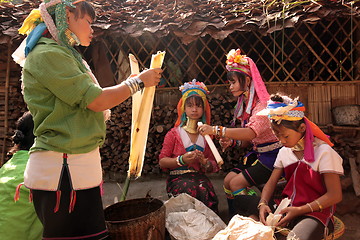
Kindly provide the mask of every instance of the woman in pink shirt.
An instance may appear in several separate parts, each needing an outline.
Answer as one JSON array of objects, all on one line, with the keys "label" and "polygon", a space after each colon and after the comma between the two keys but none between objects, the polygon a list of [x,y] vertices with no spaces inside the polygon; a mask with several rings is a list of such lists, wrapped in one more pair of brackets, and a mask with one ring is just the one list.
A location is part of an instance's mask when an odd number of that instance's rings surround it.
[{"label": "woman in pink shirt", "polygon": [[[238,98],[231,127],[233,128],[228,128],[221,126],[210,126],[205,124],[199,128],[200,134],[204,135],[208,134],[213,135],[220,139],[220,144],[224,150],[230,146],[248,147],[250,145],[251,149],[243,158],[240,164],[229,172],[224,180],[224,190],[228,199],[230,216],[237,212],[247,216],[247,210],[251,207],[247,205],[246,197],[256,194],[250,187],[266,183],[271,174],[276,157],[281,144],[272,131],[268,120],[266,116],[259,116],[255,114],[266,107],[269,96],[264,83],[256,66],[252,59],[245,55],[241,55],[240,49],[235,50],[233,49],[227,54],[226,69],[228,70],[227,77],[230,84],[229,89],[234,97]],[[235,196],[240,201],[235,210],[233,205]],[[235,121],[240,121],[240,126],[235,128]]]},{"label": "woman in pink shirt", "polygon": [[206,87],[202,82],[196,82],[195,79],[191,82],[186,83],[180,87],[182,93],[182,97],[179,102],[177,107],[178,113],[178,118],[174,128],[173,128],[166,134],[161,152],[159,158],[160,167],[165,170],[169,171],[169,175],[167,181],[167,192],[169,197],[176,196],[181,193],[186,193],[203,202],[208,207],[216,212],[218,211],[218,200],[211,182],[205,174],[211,172],[217,172],[219,168],[213,155],[203,136],[197,132],[197,122],[210,123],[210,107],[206,97],[208,91]]}]

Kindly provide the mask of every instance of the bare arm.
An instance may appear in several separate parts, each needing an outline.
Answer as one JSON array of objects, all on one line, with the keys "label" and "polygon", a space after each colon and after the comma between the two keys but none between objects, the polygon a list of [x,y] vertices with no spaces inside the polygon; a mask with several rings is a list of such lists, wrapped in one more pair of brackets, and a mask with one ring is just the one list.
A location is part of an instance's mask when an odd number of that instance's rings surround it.
[{"label": "bare arm", "polygon": [[96,112],[100,112],[118,105],[130,97],[130,90],[128,86],[124,84],[118,84],[118,85],[110,87],[104,88],[101,94],[93,101],[86,107],[91,110]]},{"label": "bare arm", "polygon": [[259,213],[261,222],[265,224],[265,222],[267,214],[271,212],[270,207],[269,209],[268,203],[270,200],[276,187],[278,181],[282,175],[284,169],[280,168],[274,168],[270,177],[263,189],[261,195],[261,199],[259,203]]},{"label": "bare arm", "polygon": [[323,176],[325,184],[327,191],[326,193],[314,201],[310,203],[309,203],[314,211],[321,211],[320,206],[322,209],[327,208],[338,203],[342,200],[342,191],[341,187],[340,178],[338,174],[334,173],[324,173]]},{"label": "bare arm", "polygon": [[177,160],[177,157],[173,158],[168,157],[164,157],[159,160],[159,164],[161,168],[168,169],[173,169],[179,167],[176,160]]},{"label": "bare arm", "polygon": [[[256,137],[256,133],[250,128],[226,128],[225,134],[226,135],[221,137],[231,138],[230,139],[246,141],[250,141]],[[199,126],[198,130],[201,135],[214,135],[216,134],[213,129],[213,126],[207,125],[208,124],[204,124],[200,126]]]},{"label": "bare arm", "polygon": [[225,137],[227,137],[235,140],[250,141],[256,137],[256,135],[254,131],[250,128],[226,128],[225,135]]},{"label": "bare arm", "polygon": [[324,173],[323,175],[326,188],[327,188],[327,192],[323,195],[317,199],[313,201],[302,206],[296,207],[288,207],[282,210],[280,214],[286,213],[286,217],[282,218],[278,225],[283,226],[294,218],[298,216],[303,215],[310,212],[316,211],[320,211],[325,208],[329,207],[341,201],[342,199],[342,193],[339,175],[335,173]]},{"label": "bare arm", "polygon": [[[199,160],[198,159],[205,157],[204,156],[202,152],[198,150],[193,150],[195,151],[187,152],[181,156],[184,164],[187,165],[195,164],[193,163]],[[179,167],[181,165],[178,165],[177,161],[177,157],[173,158],[168,157],[164,157],[159,160],[159,164],[161,168],[166,168],[171,169]]]},{"label": "bare arm", "polygon": [[[120,84],[110,87],[104,88],[101,94],[93,101],[86,107],[93,111],[98,112],[106,110],[116,106],[124,101],[130,97],[130,90],[128,86],[124,84]],[[157,68],[153,69],[149,69],[142,72],[138,76],[143,82],[146,87],[156,86],[160,81],[161,74],[163,69]]]}]

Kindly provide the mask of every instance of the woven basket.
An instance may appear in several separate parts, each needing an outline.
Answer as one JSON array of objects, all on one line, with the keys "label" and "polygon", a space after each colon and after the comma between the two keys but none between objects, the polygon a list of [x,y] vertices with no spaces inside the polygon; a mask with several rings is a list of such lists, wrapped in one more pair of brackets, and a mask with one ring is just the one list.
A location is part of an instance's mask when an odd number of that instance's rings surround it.
[{"label": "woven basket", "polygon": [[104,210],[106,223],[112,240],[161,240],[165,239],[165,207],[162,201],[154,198],[140,198],[138,199],[126,200],[109,206]]},{"label": "woven basket", "polygon": [[[345,230],[345,226],[344,224],[338,217],[334,216],[334,233],[327,236],[326,239],[322,239],[325,240],[334,240],[339,238],[344,234]],[[278,227],[275,229],[283,235],[286,236],[289,234],[290,230],[285,228]]]}]

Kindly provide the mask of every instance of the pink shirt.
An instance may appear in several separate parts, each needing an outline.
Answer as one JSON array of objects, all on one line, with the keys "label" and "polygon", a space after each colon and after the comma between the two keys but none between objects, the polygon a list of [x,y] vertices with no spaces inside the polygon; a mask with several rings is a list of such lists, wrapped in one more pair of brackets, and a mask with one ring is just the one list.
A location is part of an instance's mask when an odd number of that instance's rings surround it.
[{"label": "pink shirt", "polygon": [[[174,127],[166,134],[161,152],[159,156],[159,160],[165,157],[174,158],[180,155],[186,154],[186,150],[184,146],[183,141],[180,136],[180,132],[179,131],[180,127]],[[219,168],[215,159],[209,147],[206,142],[205,140],[204,157],[208,158],[212,165],[213,172],[218,172]],[[200,167],[200,163],[198,162],[195,164],[187,167],[191,167],[194,169],[199,171],[201,169]],[[199,138],[203,138],[203,136],[199,135]]]},{"label": "pink shirt", "polygon": [[252,141],[251,141],[254,146],[254,150],[256,150],[256,146],[259,144],[274,142],[275,142],[279,141],[273,132],[271,128],[271,123],[267,116],[260,115],[256,115],[259,111],[263,110],[267,105],[266,103],[262,103],[258,101],[256,105],[253,109],[249,121],[246,125],[246,127],[250,128],[255,132],[256,136]]}]

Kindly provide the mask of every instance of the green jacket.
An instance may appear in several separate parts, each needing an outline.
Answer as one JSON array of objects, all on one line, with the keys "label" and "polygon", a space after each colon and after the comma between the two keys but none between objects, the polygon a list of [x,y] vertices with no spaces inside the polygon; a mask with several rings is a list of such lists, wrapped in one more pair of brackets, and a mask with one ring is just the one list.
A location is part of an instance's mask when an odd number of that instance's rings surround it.
[{"label": "green jacket", "polygon": [[14,154],[12,158],[0,168],[0,240],[37,240],[42,238],[42,234],[43,228],[41,223],[36,214],[33,203],[29,202],[28,195],[29,197],[29,190],[23,186],[20,190],[20,199],[16,202],[14,202],[14,196],[17,185],[24,181],[24,172],[29,156],[28,151],[20,150]]},{"label": "green jacket", "polygon": [[23,92],[25,101],[33,117],[34,123],[34,133],[36,137],[35,143],[29,152],[47,150],[72,154],[86,153],[102,145],[105,139],[106,129],[102,112],[95,112],[87,109],[87,105],[100,95],[102,91],[101,87],[95,84],[88,73],[86,68],[76,60],[70,50],[65,47],[59,45],[53,40],[46,38],[40,38],[36,46],[28,55],[24,66],[22,78],[23,82]]}]

